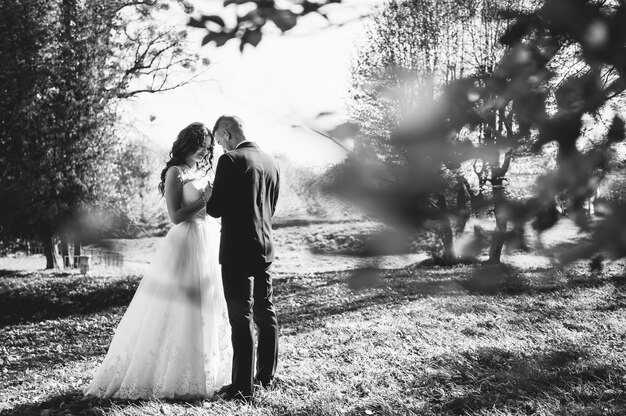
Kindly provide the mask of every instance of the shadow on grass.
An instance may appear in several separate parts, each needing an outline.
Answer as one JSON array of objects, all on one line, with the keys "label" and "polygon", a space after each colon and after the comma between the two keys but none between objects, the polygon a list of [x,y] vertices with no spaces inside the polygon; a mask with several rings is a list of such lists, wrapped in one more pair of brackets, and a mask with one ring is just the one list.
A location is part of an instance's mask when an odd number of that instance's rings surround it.
[{"label": "shadow on grass", "polygon": [[51,415],[61,414],[72,415],[99,415],[104,414],[105,411],[110,409],[111,405],[111,401],[106,401],[99,402],[95,400],[85,398],[79,390],[71,390],[55,396],[49,397],[41,401],[19,405],[11,409],[0,412],[1,416],[16,416],[20,415],[29,416],[39,416],[44,414]]},{"label": "shadow on grass", "polygon": [[[275,284],[275,293],[279,310],[279,321],[285,329],[298,332],[322,326],[325,318],[377,305],[401,305],[418,299],[466,296],[500,296],[511,297],[527,295],[547,294],[582,288],[593,288],[611,285],[615,287],[615,293],[601,306],[607,310],[626,309],[626,279],[621,276],[591,276],[586,274],[574,275],[548,268],[537,268],[530,271],[518,269],[509,265],[461,265],[453,267],[425,267],[414,265],[401,269],[379,271],[377,276],[367,275],[367,270],[355,271],[315,273],[310,275],[285,276]],[[368,280],[353,290],[354,277],[360,273],[364,274],[363,279]]]},{"label": "shadow on grass", "polygon": [[43,400],[20,405],[0,412],[0,416],[21,416],[60,415],[103,415],[109,413],[112,408],[121,408],[139,406],[146,403],[159,403],[163,402],[177,404],[198,404],[200,401],[166,399],[152,400],[152,401],[141,399],[133,400],[111,399],[101,399],[93,397],[85,397],[81,391],[73,389],[54,396],[48,397]]},{"label": "shadow on grass", "polygon": [[79,277],[75,276],[65,279],[38,279],[23,285],[18,284],[11,288],[4,288],[0,290],[0,328],[9,325],[37,322],[44,320],[64,317],[76,314],[88,314],[98,312],[115,306],[127,306],[135,293],[138,284],[139,278],[111,279],[94,279],[87,277]]},{"label": "shadow on grass", "polygon": [[[484,347],[460,353],[435,356],[426,363],[418,362],[403,369],[409,376],[400,379],[398,395],[393,395],[384,401],[384,408],[376,415],[409,414],[465,415],[474,414],[551,414],[574,415],[603,415],[616,416],[626,414],[626,394],[623,383],[626,373],[626,368],[597,359],[592,349],[587,346],[569,342],[561,342],[540,353],[526,354],[504,348]],[[111,409],[122,407],[145,406],[146,401],[103,400],[83,397],[79,391],[71,390],[59,395],[17,406],[0,414],[8,416],[46,414],[50,415],[71,414],[96,415],[108,413]],[[362,414],[371,405],[346,413],[351,415]],[[173,403],[194,404],[198,402],[168,401]],[[159,414],[157,401],[148,405],[156,403],[153,414]],[[418,400],[419,407],[411,408]],[[318,410],[315,414],[327,414]],[[137,413],[147,409],[138,408]],[[296,380],[294,387],[299,387]]]},{"label": "shadow on grass", "polygon": [[275,284],[275,295],[279,310],[279,322],[284,329],[298,332],[322,326],[326,318],[377,305],[401,305],[421,298],[434,297],[451,297],[464,295],[468,293],[460,284],[462,276],[467,273],[468,269],[445,269],[426,272],[427,276],[416,276],[413,271],[406,269],[382,271],[373,281],[363,287],[352,288],[354,271],[319,273],[302,276],[286,276]]},{"label": "shadow on grass", "polygon": [[0,278],[32,278],[34,275],[60,278],[72,276],[76,276],[76,273],[54,270],[54,271],[42,269],[40,270],[24,270],[4,269],[0,269]]},{"label": "shadow on grass", "polygon": [[[361,285],[357,275],[360,271],[327,272],[302,275],[288,275],[278,276],[275,283],[275,294],[282,324],[289,326],[305,327],[322,318],[377,305],[402,304],[425,297],[446,297],[468,295],[484,295],[515,296],[528,294],[549,293],[576,288],[600,287],[609,284],[616,287],[615,302],[604,307],[617,309],[626,307],[626,298],[623,294],[626,284],[626,279],[621,276],[609,276],[569,275],[553,269],[539,268],[528,271],[505,265],[463,265],[443,268],[414,265],[401,269],[380,271],[376,276],[365,276]],[[118,278],[96,278],[73,275],[31,279],[22,283],[23,276],[13,274],[13,283],[7,285],[4,281],[0,286],[0,328],[10,325],[37,322],[80,314],[92,314],[114,307],[127,306],[135,293],[139,281],[138,277]]]},{"label": "shadow on grass", "polygon": [[[499,411],[505,414],[543,414],[555,412],[569,415],[584,414],[621,415],[626,414],[626,396],[622,382],[626,376],[626,368],[596,361],[593,352],[578,344],[563,343],[544,353],[530,356],[525,356],[503,349],[486,347],[459,355],[437,357],[436,373],[423,378],[418,378],[411,388],[419,390],[431,410],[437,414],[448,414],[461,415]],[[448,392],[442,398],[441,391]]]},{"label": "shadow on grass", "polygon": [[15,275],[16,271],[12,270],[2,269],[0,269],[0,278],[4,277],[11,276]]}]

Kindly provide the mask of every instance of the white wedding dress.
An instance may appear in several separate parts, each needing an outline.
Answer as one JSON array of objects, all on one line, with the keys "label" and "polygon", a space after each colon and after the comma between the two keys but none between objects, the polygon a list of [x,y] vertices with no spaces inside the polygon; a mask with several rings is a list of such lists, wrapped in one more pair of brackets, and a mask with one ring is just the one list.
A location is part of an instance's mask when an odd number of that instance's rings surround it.
[{"label": "white wedding dress", "polygon": [[[142,398],[201,398],[210,396],[215,389],[229,382],[231,377],[232,351],[226,305],[223,293],[218,256],[220,230],[217,221],[207,216],[204,208],[191,220],[173,226],[161,243],[150,267],[139,286],[115,333],[106,355],[89,386],[83,391],[87,395],[133,399]],[[208,179],[196,176],[188,170],[178,168],[183,185],[183,206],[198,200]]]}]

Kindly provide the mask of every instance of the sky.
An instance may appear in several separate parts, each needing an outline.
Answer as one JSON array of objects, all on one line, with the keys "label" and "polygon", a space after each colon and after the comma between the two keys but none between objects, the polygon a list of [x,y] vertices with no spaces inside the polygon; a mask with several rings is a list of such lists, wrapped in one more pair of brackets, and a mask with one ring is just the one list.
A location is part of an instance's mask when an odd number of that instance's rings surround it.
[{"label": "sky", "polygon": [[[270,153],[284,156],[297,165],[322,166],[338,162],[345,157],[345,152],[335,144],[304,127],[292,127],[296,125],[331,129],[333,124],[345,118],[345,106],[349,83],[350,65],[355,49],[355,44],[363,34],[364,21],[356,17],[370,12],[380,0],[344,0],[348,8],[335,8],[330,18],[335,22],[350,22],[340,26],[329,26],[320,16],[306,16],[294,30],[282,35],[277,31],[268,34],[256,48],[248,45],[241,54],[238,42],[233,41],[220,48],[210,45],[201,47],[200,40],[206,32],[190,28],[191,47],[212,61],[207,71],[193,83],[173,91],[140,96],[125,105],[126,119],[159,147],[169,148],[177,133],[190,122],[199,121],[211,126],[221,114],[235,114],[243,119],[249,139],[257,142]],[[199,0],[202,11],[211,12],[218,9],[221,1]],[[171,23],[176,23],[184,27],[188,17],[179,13],[168,17]],[[315,119],[321,112],[334,112],[338,116]],[[226,12],[235,12],[232,5]]]}]

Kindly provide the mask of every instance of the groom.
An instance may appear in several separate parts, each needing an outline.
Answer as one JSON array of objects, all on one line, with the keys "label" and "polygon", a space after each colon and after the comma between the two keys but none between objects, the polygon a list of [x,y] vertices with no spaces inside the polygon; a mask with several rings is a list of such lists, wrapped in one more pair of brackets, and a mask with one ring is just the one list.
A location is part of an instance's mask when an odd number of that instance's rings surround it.
[{"label": "groom", "polygon": [[[218,161],[212,193],[206,205],[207,213],[214,217],[221,217],[221,237],[219,259],[222,266],[222,279],[232,333],[233,357],[232,384],[223,387],[217,394],[225,400],[247,400],[252,398],[253,382],[269,388],[275,375],[278,352],[278,325],[273,300],[272,278],[269,269],[274,258],[271,219],[274,214],[279,191],[279,171],[274,161],[253,142],[246,140],[241,119],[235,116],[224,115],[217,120],[213,132],[216,139],[226,152]],[[254,323],[258,329],[256,373],[253,379],[255,357],[254,344]]]}]

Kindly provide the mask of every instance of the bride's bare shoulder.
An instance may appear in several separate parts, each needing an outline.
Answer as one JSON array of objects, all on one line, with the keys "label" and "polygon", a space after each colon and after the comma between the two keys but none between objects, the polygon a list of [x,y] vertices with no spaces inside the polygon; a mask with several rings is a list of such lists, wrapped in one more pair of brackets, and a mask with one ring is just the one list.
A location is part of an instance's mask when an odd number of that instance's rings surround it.
[{"label": "bride's bare shoulder", "polygon": [[178,165],[173,165],[168,169],[167,174],[170,175],[174,175],[182,178],[189,174],[189,168],[186,168],[182,166]]},{"label": "bride's bare shoulder", "polygon": [[184,176],[185,178],[184,170],[180,167],[176,165],[169,167],[166,173],[166,181],[171,183],[174,182],[184,182]]}]

